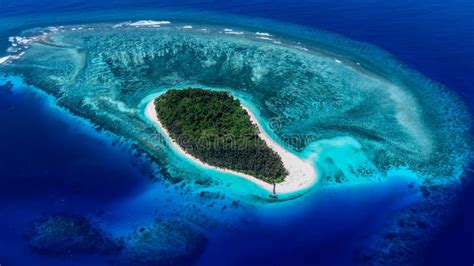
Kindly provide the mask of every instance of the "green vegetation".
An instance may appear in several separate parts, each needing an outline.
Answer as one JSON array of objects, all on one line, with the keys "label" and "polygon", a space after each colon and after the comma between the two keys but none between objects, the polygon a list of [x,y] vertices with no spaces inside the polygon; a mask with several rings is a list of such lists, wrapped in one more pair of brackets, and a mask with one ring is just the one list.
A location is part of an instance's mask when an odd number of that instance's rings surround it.
[{"label": "green vegetation", "polygon": [[174,140],[184,149],[195,157],[211,165],[232,170],[251,175],[269,183],[283,181],[287,173],[278,154],[268,147],[258,135],[258,129],[253,125],[247,112],[241,107],[239,102],[226,92],[214,91],[192,88],[181,90],[170,90],[156,99],[155,104],[158,118]]}]

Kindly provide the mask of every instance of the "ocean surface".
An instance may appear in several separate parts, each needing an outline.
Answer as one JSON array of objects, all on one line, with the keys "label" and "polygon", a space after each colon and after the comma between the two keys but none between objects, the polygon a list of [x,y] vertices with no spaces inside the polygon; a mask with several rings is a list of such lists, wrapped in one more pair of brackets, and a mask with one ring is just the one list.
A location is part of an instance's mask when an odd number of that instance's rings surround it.
[{"label": "ocean surface", "polygon": [[[214,203],[186,189],[175,188],[161,181],[164,177],[150,159],[132,144],[55,105],[54,98],[15,79],[14,87],[4,86],[0,89],[0,217],[0,265],[107,265],[109,259],[95,255],[56,256],[52,254],[43,255],[31,252],[24,231],[39,217],[58,214],[87,216],[113,236],[120,237],[160,217],[176,217],[188,215],[206,228],[207,244],[196,265],[351,265],[358,250],[371,244],[373,238],[385,230],[387,223],[402,210],[418,200],[420,195],[413,192],[413,177],[409,174],[402,176],[394,175],[381,184],[367,184],[312,191],[297,200],[271,205],[256,203],[242,195],[232,195],[232,188],[212,192],[230,193],[229,197]],[[393,55],[400,61],[432,80],[439,82],[459,95],[473,113],[474,106],[474,2],[461,0],[449,1],[338,1],[234,1],[103,1],[0,1],[0,58],[10,44],[7,39],[26,29],[59,25],[156,18],[167,12],[203,14],[204,20],[207,13],[222,16],[232,15],[266,19],[316,28],[380,47]],[[474,183],[468,174],[441,226],[429,236],[428,245],[418,255],[425,265],[471,265],[474,261]],[[219,206],[199,208],[212,203]],[[8,79],[0,78],[0,86]],[[204,217],[202,222],[195,217]]]}]

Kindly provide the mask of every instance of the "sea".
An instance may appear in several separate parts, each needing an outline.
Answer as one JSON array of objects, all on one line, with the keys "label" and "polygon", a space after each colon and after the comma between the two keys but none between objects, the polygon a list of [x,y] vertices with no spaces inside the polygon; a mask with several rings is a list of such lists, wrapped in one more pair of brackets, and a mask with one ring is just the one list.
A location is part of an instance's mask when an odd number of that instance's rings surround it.
[{"label": "sea", "polygon": [[[75,256],[66,257],[44,256],[29,251],[24,230],[38,217],[55,213],[71,213],[93,217],[108,230],[118,234],[139,227],[152,216],[154,210],[189,200],[182,192],[171,193],[160,181],[160,171],[153,171],[151,164],[133,145],[99,128],[92,123],[56,106],[51,96],[20,83],[15,83],[13,87],[0,90],[0,265],[107,265],[103,258]],[[0,0],[0,58],[10,44],[7,39],[26,29],[37,27],[116,20],[159,18],[161,12],[198,12],[252,18],[258,18],[300,25],[340,34],[351,39],[372,44],[389,52],[402,62],[431,79],[445,85],[461,97],[473,114],[474,106],[474,2],[469,0],[384,1],[354,0],[331,1],[323,0],[249,0],[245,1],[179,0],[174,1],[150,0],[125,1],[121,0],[96,1],[65,0],[61,1]],[[398,210],[416,200],[410,192],[409,180],[400,179],[387,182],[375,189],[369,185],[353,187],[336,191],[314,192],[292,205],[291,200],[271,209],[248,205],[228,218],[231,229],[217,229],[206,233],[209,239],[207,247],[195,263],[201,265],[352,265],[354,252],[384,228],[384,223]],[[417,254],[426,265],[473,265],[474,258],[474,184],[471,180],[474,175],[468,173],[458,197],[439,229],[434,232],[423,252]],[[220,210],[205,210],[220,217]]]}]

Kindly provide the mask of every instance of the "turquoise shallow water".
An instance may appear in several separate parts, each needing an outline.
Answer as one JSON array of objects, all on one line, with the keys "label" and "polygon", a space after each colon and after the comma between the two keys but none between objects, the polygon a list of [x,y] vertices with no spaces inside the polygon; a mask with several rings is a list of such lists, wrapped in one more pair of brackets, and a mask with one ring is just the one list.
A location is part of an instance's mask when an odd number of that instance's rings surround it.
[{"label": "turquoise shallow water", "polygon": [[[380,50],[333,35],[265,21],[261,23],[279,44],[256,38],[256,21],[245,27],[235,17],[225,26],[191,22],[172,22],[171,27],[151,28],[126,27],[114,30],[107,24],[95,24],[93,30],[71,30],[82,26],[70,26],[68,30],[51,36],[52,44],[33,44],[22,58],[3,68],[5,72],[23,76],[25,81],[53,96],[53,102],[77,116],[84,117],[110,134],[105,139],[119,139],[133,146],[131,152],[146,151],[148,155],[138,158],[146,165],[155,162],[155,167],[146,171],[145,177],[158,180],[129,195],[122,194],[119,199],[103,207],[100,215],[81,210],[96,224],[116,238],[124,237],[131,231],[151,223],[157,218],[184,221],[205,234],[209,241],[198,264],[249,264],[296,261],[302,265],[311,253],[311,262],[334,263],[331,258],[338,257],[337,263],[351,263],[360,259],[383,260],[393,252],[418,243],[406,235],[416,237],[432,230],[441,210],[449,206],[450,194],[455,190],[468,162],[469,150],[469,118],[462,102],[445,88],[408,69]],[[249,182],[200,169],[171,151],[142,117],[143,100],[163,88],[196,85],[230,90],[241,97],[258,115],[258,119],[277,140],[291,139],[286,145],[301,157],[312,157],[323,177],[310,192],[299,198],[279,203],[269,203],[266,193]],[[401,223],[399,219],[407,212],[415,223]],[[190,23],[194,26],[194,31],[173,28]],[[233,23],[232,32],[245,34],[225,34],[225,28]],[[396,248],[386,250],[387,242]],[[442,199],[434,208],[429,204]],[[28,220],[40,215],[32,212]],[[100,264],[101,259],[87,258]],[[211,32],[197,32],[204,27]],[[27,249],[22,254],[31,259]],[[17,82],[14,88],[26,86]],[[447,131],[453,137],[446,140]],[[72,119],[69,113],[64,120]],[[55,211],[43,211],[48,215]]]},{"label": "turquoise shallow water", "polygon": [[[393,60],[387,59],[385,64],[381,64],[383,52],[372,48],[373,56],[369,57],[360,44],[332,35],[321,37],[317,35],[317,41],[303,43],[270,33],[196,24],[192,29],[182,28],[188,24],[179,22],[153,27],[142,27],[131,24],[101,24],[47,29],[44,36],[40,29],[28,32],[32,40],[49,36],[47,42],[33,43],[21,60],[5,66],[5,70],[24,75],[27,82],[40,85],[49,93],[60,96],[59,103],[76,113],[84,115],[115,133],[132,137],[155,153],[162,150],[160,140],[150,141],[149,137],[156,137],[143,122],[125,118],[141,113],[136,108],[144,98],[162,88],[195,84],[209,87],[224,88],[243,94],[269,124],[274,124],[272,131],[293,148],[310,154],[309,149],[325,149],[325,147],[349,145],[355,156],[350,167],[359,169],[345,170],[338,166],[345,178],[364,172],[366,176],[376,175],[398,165],[407,166],[425,175],[444,176],[462,175],[462,166],[467,164],[469,144],[466,138],[469,126],[469,117],[461,102],[445,88],[424,78]],[[330,157],[324,163],[338,164],[336,156]],[[448,132],[457,136],[448,141],[445,137]],[[435,161],[445,160],[447,165],[439,166]],[[14,42],[28,42],[28,39],[19,39]],[[119,128],[117,122],[123,125]]]}]

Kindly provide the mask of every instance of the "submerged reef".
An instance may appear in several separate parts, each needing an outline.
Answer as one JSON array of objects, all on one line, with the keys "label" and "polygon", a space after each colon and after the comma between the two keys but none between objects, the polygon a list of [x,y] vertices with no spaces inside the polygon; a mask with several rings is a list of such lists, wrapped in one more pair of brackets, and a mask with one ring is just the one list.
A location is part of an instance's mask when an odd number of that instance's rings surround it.
[{"label": "submerged reef", "polygon": [[26,238],[31,249],[39,254],[59,257],[77,255],[95,255],[108,256],[112,265],[189,265],[197,259],[206,247],[207,241],[205,236],[189,225],[182,222],[173,220],[165,221],[157,220],[150,225],[141,227],[122,238],[114,238],[95,226],[85,217],[72,215],[53,215],[40,218],[27,230]]},{"label": "submerged reef", "polygon": [[28,241],[29,246],[32,250],[41,254],[57,256],[81,255],[96,254],[108,255],[120,253],[121,248],[121,243],[113,239],[100,229],[95,227],[85,218],[80,216],[66,215],[55,215],[41,218],[33,223],[32,227],[28,231],[26,236]]},{"label": "submerged reef", "polygon": [[158,220],[148,226],[142,227],[131,233],[123,239],[124,245],[124,249],[121,255],[118,259],[117,263],[121,265],[189,265],[197,259],[203,251],[206,245],[207,241],[206,237],[188,225],[178,221],[162,221]]},{"label": "submerged reef", "polygon": [[409,206],[401,211],[395,220],[387,225],[386,232],[370,246],[360,250],[355,256],[355,261],[357,265],[425,265],[426,263],[419,254],[423,254],[434,233],[448,216],[448,210],[452,208],[453,204],[457,199],[457,195],[460,187],[455,184],[449,186],[445,185],[438,185],[429,187],[422,187],[422,200]]}]

